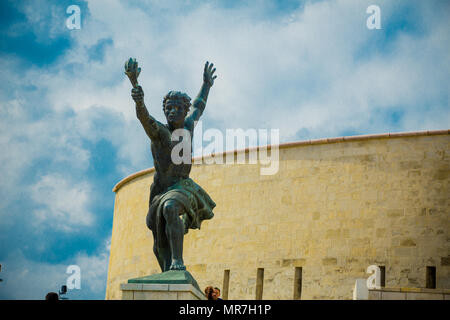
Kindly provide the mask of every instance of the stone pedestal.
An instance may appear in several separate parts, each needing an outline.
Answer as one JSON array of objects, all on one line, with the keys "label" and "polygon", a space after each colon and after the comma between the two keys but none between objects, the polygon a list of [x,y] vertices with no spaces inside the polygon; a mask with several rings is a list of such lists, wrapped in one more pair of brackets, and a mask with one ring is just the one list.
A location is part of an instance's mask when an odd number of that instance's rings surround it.
[{"label": "stone pedestal", "polygon": [[121,284],[120,288],[122,292],[122,300],[207,300],[200,290],[197,283],[190,273],[186,271],[168,271],[163,273],[151,275],[139,278],[129,279],[127,284]]},{"label": "stone pedestal", "polygon": [[147,284],[128,283],[124,284],[121,284],[122,296],[122,300],[206,300],[205,296],[191,284]]}]

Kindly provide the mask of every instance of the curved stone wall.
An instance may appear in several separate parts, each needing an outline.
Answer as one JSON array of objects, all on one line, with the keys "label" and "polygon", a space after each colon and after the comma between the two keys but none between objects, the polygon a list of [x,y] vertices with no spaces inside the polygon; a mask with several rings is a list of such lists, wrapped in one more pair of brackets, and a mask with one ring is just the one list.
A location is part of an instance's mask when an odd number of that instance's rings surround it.
[{"label": "curved stone wall", "polygon": [[[450,223],[449,219],[450,193],[450,141],[449,130],[443,131],[349,137],[300,142],[281,145],[279,151],[280,160],[278,173],[271,176],[260,176],[260,165],[197,165],[192,168],[191,177],[207,191],[217,204],[214,218],[203,222],[201,230],[192,230],[185,236],[184,253],[185,264],[201,286],[223,286],[224,270],[229,270],[229,299],[255,299],[258,268],[264,268],[263,299],[293,299],[296,267],[302,278],[301,299],[351,299],[355,278],[367,278],[366,269],[371,264],[385,266],[385,279],[387,287],[425,287],[427,265],[436,267],[436,288],[450,288]],[[121,181],[114,189],[116,194],[106,299],[121,299],[119,285],[131,278],[161,272],[152,251],[153,239],[144,222],[148,208],[149,188],[153,178],[153,168],[135,174]]]}]

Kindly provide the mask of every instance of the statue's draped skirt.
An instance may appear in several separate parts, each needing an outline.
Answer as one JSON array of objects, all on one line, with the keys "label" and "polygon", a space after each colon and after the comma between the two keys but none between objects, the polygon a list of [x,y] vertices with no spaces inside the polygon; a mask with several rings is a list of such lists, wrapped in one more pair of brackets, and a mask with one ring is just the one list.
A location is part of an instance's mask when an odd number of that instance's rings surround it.
[{"label": "statue's draped skirt", "polygon": [[214,216],[212,211],[216,204],[202,188],[190,178],[185,178],[169,187],[166,192],[156,195],[152,198],[150,203],[146,221],[149,228],[156,233],[157,237],[155,240],[162,244],[162,237],[165,233],[165,221],[163,215],[163,207],[165,202],[169,200],[173,200],[179,203],[184,209],[184,213],[182,214],[182,218],[184,225],[184,233],[187,234],[189,229],[199,229],[203,220],[210,219]]}]

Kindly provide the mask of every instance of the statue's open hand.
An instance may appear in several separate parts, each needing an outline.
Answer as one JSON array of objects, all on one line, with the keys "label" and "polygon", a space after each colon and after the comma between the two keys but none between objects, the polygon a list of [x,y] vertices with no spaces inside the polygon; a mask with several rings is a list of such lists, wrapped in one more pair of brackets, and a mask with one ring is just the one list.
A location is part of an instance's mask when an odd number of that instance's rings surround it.
[{"label": "statue's open hand", "polygon": [[214,76],[214,71],[215,73],[216,68],[213,69],[213,63],[209,64],[209,62],[207,61],[204,68],[203,78],[205,83],[206,83],[210,86],[214,85],[214,81],[217,77],[218,76]]},{"label": "statue's open hand", "polygon": [[144,101],[144,94],[143,90],[141,86],[136,86],[138,87],[134,87],[131,91],[131,95],[133,99],[136,103],[137,104],[142,104]]}]

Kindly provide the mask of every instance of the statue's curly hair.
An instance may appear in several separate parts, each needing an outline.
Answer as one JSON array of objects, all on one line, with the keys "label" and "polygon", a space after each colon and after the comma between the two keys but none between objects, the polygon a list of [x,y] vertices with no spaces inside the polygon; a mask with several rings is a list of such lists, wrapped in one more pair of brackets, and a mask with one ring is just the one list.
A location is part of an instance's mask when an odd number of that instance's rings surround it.
[{"label": "statue's curly hair", "polygon": [[185,93],[178,91],[171,91],[164,97],[163,102],[163,111],[165,111],[165,107],[168,102],[170,102],[174,103],[178,105],[182,105],[185,109],[187,113],[188,112],[191,106],[191,98]]}]

